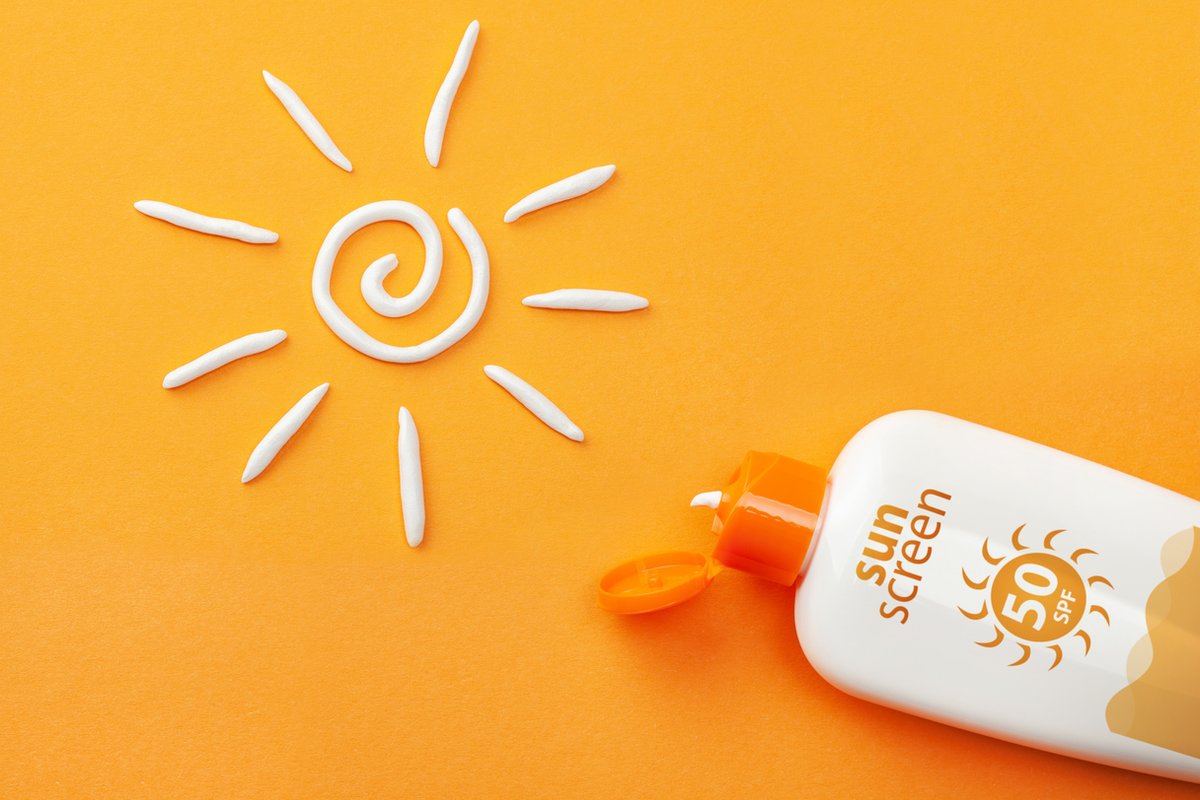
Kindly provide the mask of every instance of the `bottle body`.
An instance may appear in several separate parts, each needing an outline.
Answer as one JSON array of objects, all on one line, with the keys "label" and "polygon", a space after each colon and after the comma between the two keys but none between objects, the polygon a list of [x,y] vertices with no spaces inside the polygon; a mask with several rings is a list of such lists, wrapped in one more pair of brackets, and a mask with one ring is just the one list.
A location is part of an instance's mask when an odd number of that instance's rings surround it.
[{"label": "bottle body", "polygon": [[1000,432],[935,413],[913,411],[887,415],[861,430],[844,449],[830,474],[826,498],[796,595],[796,625],[801,644],[812,665],[830,682],[855,696],[987,735],[1116,766],[1200,782],[1200,531],[1200,503],[1106,467]]}]

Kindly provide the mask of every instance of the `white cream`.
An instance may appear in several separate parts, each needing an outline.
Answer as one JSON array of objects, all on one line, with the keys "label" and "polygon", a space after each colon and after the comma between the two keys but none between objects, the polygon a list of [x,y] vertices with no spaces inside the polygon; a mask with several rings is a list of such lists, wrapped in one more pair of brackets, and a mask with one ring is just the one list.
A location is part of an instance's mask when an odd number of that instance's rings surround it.
[{"label": "white cream", "polygon": [[262,473],[291,438],[309,417],[328,391],[329,383],[323,383],[307,393],[288,411],[273,426],[254,449],[248,460],[241,479],[241,483],[248,483]]},{"label": "white cream", "polygon": [[400,407],[399,414],[398,454],[401,502],[406,539],[410,547],[417,547],[423,540],[425,521],[425,509],[422,472],[420,460],[420,446],[418,432],[411,414],[406,407]]},{"label": "white cream", "polygon": [[280,237],[275,232],[235,220],[207,216],[159,201],[141,200],[134,203],[134,208],[143,214],[186,229],[255,244],[269,244],[277,242]]},{"label": "white cream", "polygon": [[649,306],[649,301],[645,298],[637,295],[619,291],[584,289],[561,289],[545,293],[528,296],[522,300],[524,306],[549,309],[605,311],[603,312],[624,312],[643,309]]},{"label": "white cream", "polygon": [[530,384],[503,367],[488,364],[484,369],[486,375],[503,388],[547,426],[573,441],[582,442],[585,434],[563,411],[538,390]]},{"label": "white cream", "polygon": [[690,507],[705,507],[713,509],[718,509],[722,496],[722,491],[717,490],[715,491],[709,491],[700,493],[694,496],[690,502]]},{"label": "white cream", "polygon": [[445,130],[451,107],[462,80],[467,70],[477,39],[480,27],[478,21],[472,21],[467,28],[460,43],[451,66],[437,93],[428,117],[424,137],[424,149],[429,164],[435,168],[439,165]]},{"label": "white cream", "polygon": [[363,298],[376,313],[392,318],[406,316],[420,309],[432,295],[440,278],[443,262],[443,241],[435,222],[423,209],[409,202],[397,207],[394,219],[410,225],[420,235],[425,251],[425,263],[418,283],[409,293],[401,297],[391,296],[383,286],[383,281],[398,266],[398,260],[394,254],[386,255],[369,265],[362,275],[360,287]]},{"label": "white cream", "polygon": [[607,165],[592,168],[563,179],[533,192],[514,204],[504,215],[504,222],[510,223],[529,213],[553,204],[572,199],[595,190],[608,181],[615,174],[616,165]]},{"label": "white cream", "polygon": [[309,139],[328,160],[347,172],[352,172],[352,164],[337,146],[321,124],[292,88],[264,69],[262,75],[272,93],[278,98],[288,113]]},{"label": "white cream", "polygon": [[177,368],[168,373],[161,384],[167,389],[176,388],[217,369],[235,360],[271,349],[283,341],[287,335],[285,331],[277,329],[247,335],[228,342]]},{"label": "white cream", "polygon": [[347,214],[331,228],[318,253],[313,269],[312,292],[318,312],[336,335],[359,352],[382,361],[397,363],[417,363],[438,355],[459,341],[476,326],[489,299],[490,267],[487,250],[477,231],[461,210],[454,208],[448,214],[449,222],[467,251],[472,265],[472,285],[466,306],[457,319],[439,334],[420,344],[409,346],[396,346],[383,343],[368,334],[341,310],[331,296],[330,283],[333,264],[341,247],[348,238],[362,228],[379,221],[390,220],[407,221],[416,207],[403,201],[387,200],[368,204]]}]

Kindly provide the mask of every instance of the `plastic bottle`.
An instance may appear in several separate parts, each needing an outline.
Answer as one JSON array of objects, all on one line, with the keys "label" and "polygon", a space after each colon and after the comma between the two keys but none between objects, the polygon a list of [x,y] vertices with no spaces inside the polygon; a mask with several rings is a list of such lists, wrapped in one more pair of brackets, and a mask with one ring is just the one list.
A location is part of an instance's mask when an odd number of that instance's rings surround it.
[{"label": "plastic bottle", "polygon": [[788,585],[798,581],[794,614],[799,640],[810,663],[824,678],[850,694],[938,721],[1048,751],[1200,783],[1200,529],[1200,503],[1115,470],[1000,432],[933,412],[909,411],[887,415],[862,429],[842,451],[828,477],[820,468],[772,454],[750,453],[722,491],[698,498],[716,505],[714,554],[671,552],[630,561],[610,571],[600,583],[601,607],[620,613],[648,612],[678,604],[700,593],[725,566]]}]

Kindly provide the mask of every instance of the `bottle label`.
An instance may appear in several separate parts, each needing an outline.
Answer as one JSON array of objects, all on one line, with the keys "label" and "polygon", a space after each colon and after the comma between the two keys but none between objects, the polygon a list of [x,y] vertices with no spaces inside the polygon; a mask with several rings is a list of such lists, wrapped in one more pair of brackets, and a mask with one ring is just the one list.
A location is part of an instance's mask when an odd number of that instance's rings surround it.
[{"label": "bottle label", "polygon": [[[1114,580],[1104,570],[1105,555],[1092,547],[1086,535],[1064,527],[1042,530],[1024,522],[1009,533],[981,536],[978,552],[964,561],[958,578],[962,591],[958,612],[977,627],[974,644],[1006,667],[1054,671],[1067,660],[1076,664],[1088,661],[1094,646],[1103,648],[1116,611],[1121,608]],[[1166,539],[1161,556],[1162,573],[1145,606],[1145,634],[1133,647],[1127,658],[1128,684],[1108,700],[1104,718],[1110,732],[1200,759],[1200,528],[1190,527]],[[878,615],[892,625],[907,625],[925,610],[918,601],[924,579],[936,560],[939,534],[954,527],[949,515],[954,497],[950,492],[926,487],[911,503],[879,505],[865,534],[854,573],[859,580],[879,588]]]},{"label": "bottle label", "polygon": [[[1076,659],[1085,659],[1112,623],[1110,601],[1116,588],[1106,575],[1091,566],[1103,558],[1067,529],[1056,529],[1040,534],[1022,525],[1001,541],[984,537],[977,562],[964,567],[960,577],[975,601],[957,607],[966,618],[980,623],[983,634],[974,644],[1007,657],[1016,654],[1007,666],[1054,670],[1062,663],[1065,648],[1076,648]],[[1107,702],[1105,717],[1109,731],[1200,759],[1200,551],[1197,545],[1198,529],[1193,526],[1168,538],[1162,548],[1162,580],[1150,594],[1145,610],[1146,634],[1133,647],[1127,659],[1128,684]]]}]

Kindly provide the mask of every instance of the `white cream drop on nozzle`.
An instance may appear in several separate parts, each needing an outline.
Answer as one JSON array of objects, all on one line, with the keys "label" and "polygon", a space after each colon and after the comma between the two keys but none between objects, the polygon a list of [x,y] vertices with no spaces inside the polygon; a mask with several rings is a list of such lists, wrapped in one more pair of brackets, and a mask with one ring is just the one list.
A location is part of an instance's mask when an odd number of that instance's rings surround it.
[{"label": "white cream drop on nozzle", "polygon": [[703,492],[694,496],[690,503],[690,507],[705,507],[713,509],[717,509],[721,501],[722,493],[719,489],[714,491]]}]

